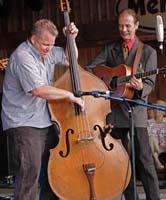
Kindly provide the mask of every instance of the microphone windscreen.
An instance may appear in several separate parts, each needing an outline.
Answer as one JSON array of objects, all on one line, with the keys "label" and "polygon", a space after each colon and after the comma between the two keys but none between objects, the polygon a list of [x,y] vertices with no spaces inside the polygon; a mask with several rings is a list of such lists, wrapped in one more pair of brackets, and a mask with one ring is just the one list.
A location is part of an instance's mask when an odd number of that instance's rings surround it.
[{"label": "microphone windscreen", "polygon": [[157,41],[159,42],[163,42],[164,38],[164,27],[162,17],[159,15],[157,15],[156,18],[156,33]]}]

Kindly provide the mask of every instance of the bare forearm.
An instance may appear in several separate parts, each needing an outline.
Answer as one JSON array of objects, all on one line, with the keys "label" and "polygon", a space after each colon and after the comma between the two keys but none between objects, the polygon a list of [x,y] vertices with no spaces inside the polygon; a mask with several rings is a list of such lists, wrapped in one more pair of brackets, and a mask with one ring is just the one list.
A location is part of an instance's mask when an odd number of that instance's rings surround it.
[{"label": "bare forearm", "polygon": [[52,100],[65,99],[70,101],[73,97],[73,94],[71,92],[61,89],[51,86],[47,85],[44,85],[40,87],[33,90],[32,93],[34,95],[38,97],[44,98],[48,100]]},{"label": "bare forearm", "polygon": [[52,86],[46,85],[44,85],[42,86],[32,90],[32,94],[38,97],[44,98],[48,100],[65,100],[71,102],[77,103],[80,107],[81,105],[81,107],[84,112],[85,108],[84,101],[80,98],[76,97],[69,91],[68,91],[62,89],[56,88]]}]

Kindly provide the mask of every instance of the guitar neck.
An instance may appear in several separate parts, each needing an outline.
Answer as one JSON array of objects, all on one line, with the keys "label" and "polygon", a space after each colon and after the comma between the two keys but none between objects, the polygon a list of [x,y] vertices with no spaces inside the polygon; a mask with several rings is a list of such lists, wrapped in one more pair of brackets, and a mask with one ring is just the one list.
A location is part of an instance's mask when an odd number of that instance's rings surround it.
[{"label": "guitar neck", "polygon": [[[134,74],[134,75],[137,79],[146,77],[152,75],[161,73],[160,72],[160,68],[159,70],[158,68],[154,70],[141,73]],[[128,76],[118,77],[117,82],[118,84],[121,83],[129,82],[130,78],[131,80],[132,75],[130,75]]]}]

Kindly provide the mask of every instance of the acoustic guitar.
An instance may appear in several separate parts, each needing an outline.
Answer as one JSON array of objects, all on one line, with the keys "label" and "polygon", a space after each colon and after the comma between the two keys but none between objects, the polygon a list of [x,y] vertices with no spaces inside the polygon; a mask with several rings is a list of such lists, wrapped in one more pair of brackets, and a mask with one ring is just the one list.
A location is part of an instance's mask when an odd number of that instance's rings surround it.
[{"label": "acoustic guitar", "polygon": [[3,58],[5,59],[0,59],[0,70],[4,71],[4,69],[5,71],[9,60],[9,58]]},{"label": "acoustic guitar", "polygon": [[[113,93],[112,97],[122,97],[131,99],[133,97],[134,93],[134,89],[129,85],[129,81],[133,75],[132,76],[132,67],[122,64],[115,67],[101,66],[97,66],[92,69],[93,73],[104,81],[108,87]],[[158,68],[151,71],[147,71],[142,73],[138,73],[134,74],[135,77],[138,78],[144,78],[151,75],[160,74],[165,74],[166,72],[166,67],[162,67],[164,68]]]}]

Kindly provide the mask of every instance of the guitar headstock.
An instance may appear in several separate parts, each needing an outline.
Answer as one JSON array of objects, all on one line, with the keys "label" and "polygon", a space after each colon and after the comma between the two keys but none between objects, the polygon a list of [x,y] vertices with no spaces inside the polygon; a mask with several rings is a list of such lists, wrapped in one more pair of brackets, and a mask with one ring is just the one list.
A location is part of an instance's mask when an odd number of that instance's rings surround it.
[{"label": "guitar headstock", "polygon": [[5,71],[9,60],[9,58],[3,58],[5,59],[0,59],[0,68],[3,72],[4,69]]},{"label": "guitar headstock", "polygon": [[67,11],[69,14],[70,10],[70,5],[68,0],[60,0],[60,5],[62,13],[63,12]]}]

